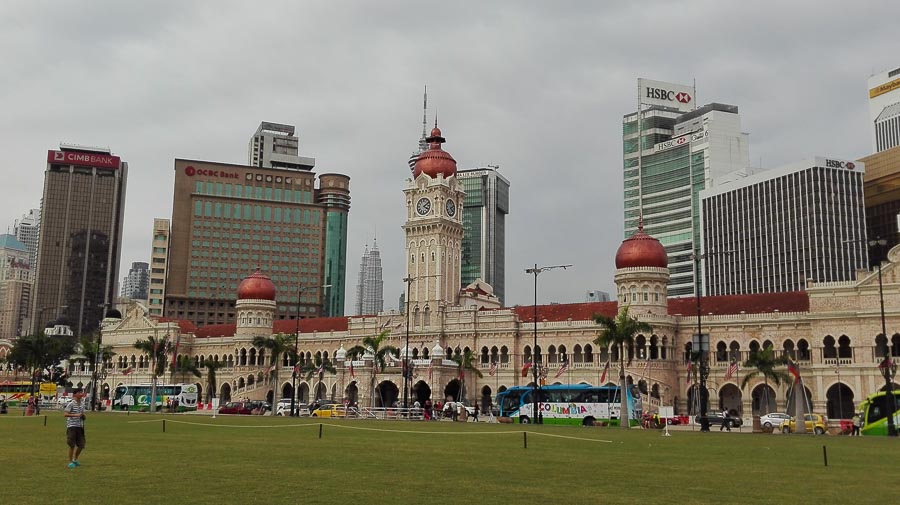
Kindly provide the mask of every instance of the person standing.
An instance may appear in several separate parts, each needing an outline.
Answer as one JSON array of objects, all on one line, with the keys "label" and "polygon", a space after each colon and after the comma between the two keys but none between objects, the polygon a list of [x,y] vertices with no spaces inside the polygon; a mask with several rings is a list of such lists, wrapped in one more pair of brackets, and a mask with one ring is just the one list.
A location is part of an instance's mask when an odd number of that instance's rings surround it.
[{"label": "person standing", "polygon": [[859,413],[855,413],[852,419],[852,431],[851,436],[860,436],[860,429],[861,419]]},{"label": "person standing", "polygon": [[476,402],[474,407],[473,416],[473,422],[478,422],[479,410],[479,406],[477,402]]},{"label": "person standing", "polygon": [[722,412],[723,419],[720,428],[720,432],[724,429],[730,432],[731,430],[731,421],[729,417],[728,409],[724,409]]},{"label": "person standing", "polygon": [[68,453],[69,459],[68,468],[75,468],[81,465],[77,459],[85,446],[84,419],[85,421],[84,406],[84,391],[80,388],[76,388],[73,393],[73,400],[68,403],[64,408],[63,413],[66,420],[66,437],[69,448]]}]

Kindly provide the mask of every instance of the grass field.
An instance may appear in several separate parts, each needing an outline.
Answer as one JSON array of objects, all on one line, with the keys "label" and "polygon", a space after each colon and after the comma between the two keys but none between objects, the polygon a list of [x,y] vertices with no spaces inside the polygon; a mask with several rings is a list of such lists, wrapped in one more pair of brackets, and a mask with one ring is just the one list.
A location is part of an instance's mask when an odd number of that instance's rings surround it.
[{"label": "grass field", "polygon": [[[0,503],[19,504],[117,503],[130,504],[282,504],[467,504],[752,503],[890,503],[898,467],[898,441],[887,438],[680,432],[664,438],[659,431],[547,426],[528,426],[526,449],[521,425],[474,423],[337,420],[320,422],[310,419],[176,415],[89,413],[86,423],[87,446],[78,469],[67,469],[64,418],[56,411],[40,417],[0,416],[0,466],[4,480]],[[827,448],[828,466],[823,465],[823,446]]]}]

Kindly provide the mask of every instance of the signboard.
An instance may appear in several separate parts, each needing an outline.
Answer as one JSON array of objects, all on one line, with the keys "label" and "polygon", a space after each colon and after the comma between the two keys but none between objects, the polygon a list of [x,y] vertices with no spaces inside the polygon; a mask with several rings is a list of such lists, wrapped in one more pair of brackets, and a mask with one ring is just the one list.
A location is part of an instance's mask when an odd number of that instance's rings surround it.
[{"label": "signboard", "polygon": [[640,103],[646,105],[658,105],[677,109],[684,112],[692,111],[696,108],[694,100],[694,88],[690,86],[638,78],[638,87]]},{"label": "signboard", "polygon": [[703,131],[686,134],[654,145],[654,153],[665,151],[669,149],[696,142],[706,140],[709,136],[709,130],[703,130]]},{"label": "signboard", "polygon": [[47,159],[48,163],[98,167],[116,169],[120,167],[120,157],[103,153],[87,152],[49,150]]},{"label": "signboard", "polygon": [[869,93],[870,99],[895,90],[900,88],[900,78],[894,80],[880,85],[874,88],[870,89]]},{"label": "signboard", "polygon": [[223,170],[219,170],[202,168],[197,168],[191,165],[184,167],[184,172],[188,177],[199,176],[215,178],[230,179],[240,179],[240,174],[235,172],[228,172]]}]

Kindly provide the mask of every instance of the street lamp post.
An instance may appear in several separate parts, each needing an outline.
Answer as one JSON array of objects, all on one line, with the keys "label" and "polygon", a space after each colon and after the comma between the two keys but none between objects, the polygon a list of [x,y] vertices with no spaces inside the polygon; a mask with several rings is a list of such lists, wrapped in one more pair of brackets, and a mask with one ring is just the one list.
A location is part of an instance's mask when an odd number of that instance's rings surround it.
[{"label": "street lamp post", "polygon": [[732,251],[701,253],[695,251],[692,255],[695,265],[695,294],[697,314],[697,336],[692,341],[692,352],[698,352],[699,387],[697,392],[700,410],[699,414],[700,420],[700,432],[709,432],[708,405],[708,392],[706,388],[706,382],[709,376],[709,336],[704,336],[702,330],[702,312],[701,301],[702,295],[700,263],[702,259],[719,254],[730,255]]},{"label": "street lamp post", "polygon": [[297,310],[296,321],[295,344],[293,351],[294,361],[292,375],[292,392],[290,410],[290,416],[297,416],[298,412],[295,408],[298,394],[297,389],[298,368],[299,361],[298,350],[300,327],[300,309],[302,293],[307,290],[323,288],[322,289],[331,288],[331,283],[312,287],[304,287],[302,286],[298,288]]},{"label": "street lamp post", "polygon": [[412,282],[424,278],[430,278],[439,277],[443,274],[436,274],[434,275],[408,276],[402,279],[406,284],[406,323],[404,356],[402,356],[404,385],[403,407],[409,409],[408,397],[410,392],[411,370],[409,361],[410,357],[409,341],[410,331],[410,287]]},{"label": "street lamp post", "polygon": [[533,335],[532,364],[533,376],[534,384],[532,393],[533,395],[533,423],[542,424],[542,417],[539,412],[539,395],[540,391],[539,374],[539,368],[537,348],[537,297],[538,275],[544,271],[556,269],[566,269],[573,266],[573,264],[545,266],[539,267],[536,263],[533,268],[526,268],[525,272],[534,276],[534,294],[533,317]]},{"label": "street lamp post", "polygon": [[91,411],[99,410],[99,405],[97,405],[97,391],[99,375],[99,367],[102,360],[102,354],[101,350],[102,342],[102,321],[105,316],[106,308],[112,304],[104,303],[99,305],[103,313],[100,324],[97,331],[96,352],[94,359],[92,376],[91,399]]},{"label": "street lamp post", "polygon": [[[896,374],[897,364],[893,360],[892,346],[888,339],[886,328],[886,324],[884,304],[882,274],[882,259],[879,254],[878,265],[879,297],[882,334],[885,338],[885,358],[879,365],[879,369],[885,379],[886,385],[886,390],[887,426],[888,436],[898,436],[897,428],[894,422],[894,412],[896,412],[895,398],[893,392],[893,378]],[[879,246],[883,252],[883,247],[887,244],[887,240],[879,238],[868,242],[869,247]]]}]

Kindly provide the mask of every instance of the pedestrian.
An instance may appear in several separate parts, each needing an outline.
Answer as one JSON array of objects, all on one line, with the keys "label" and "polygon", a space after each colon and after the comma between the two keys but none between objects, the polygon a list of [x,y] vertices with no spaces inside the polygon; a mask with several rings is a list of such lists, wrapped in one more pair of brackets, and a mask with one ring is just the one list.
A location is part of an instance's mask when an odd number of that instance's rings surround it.
[{"label": "pedestrian", "polygon": [[66,420],[66,433],[67,445],[69,446],[68,455],[69,459],[68,468],[75,468],[81,465],[77,459],[85,446],[84,422],[85,418],[83,401],[84,399],[84,391],[80,388],[76,388],[73,393],[73,400],[68,403],[64,408],[64,416]]},{"label": "pedestrian", "polygon": [[0,398],[0,414],[4,414],[4,415],[8,413],[8,407],[5,396],[1,397]]},{"label": "pedestrian", "polygon": [[34,406],[35,411],[35,415],[40,415],[40,409],[41,397],[39,396],[35,397]]},{"label": "pedestrian", "polygon": [[473,416],[473,422],[478,422],[479,408],[479,406],[477,402],[476,402],[474,407]]},{"label": "pedestrian", "polygon": [[852,419],[852,431],[851,436],[860,436],[860,431],[861,417],[859,413],[855,413]]},{"label": "pedestrian", "polygon": [[725,429],[730,432],[731,430],[731,421],[729,417],[728,409],[724,409],[722,412],[722,416],[723,418],[722,423],[720,427],[721,432],[724,428]]}]

